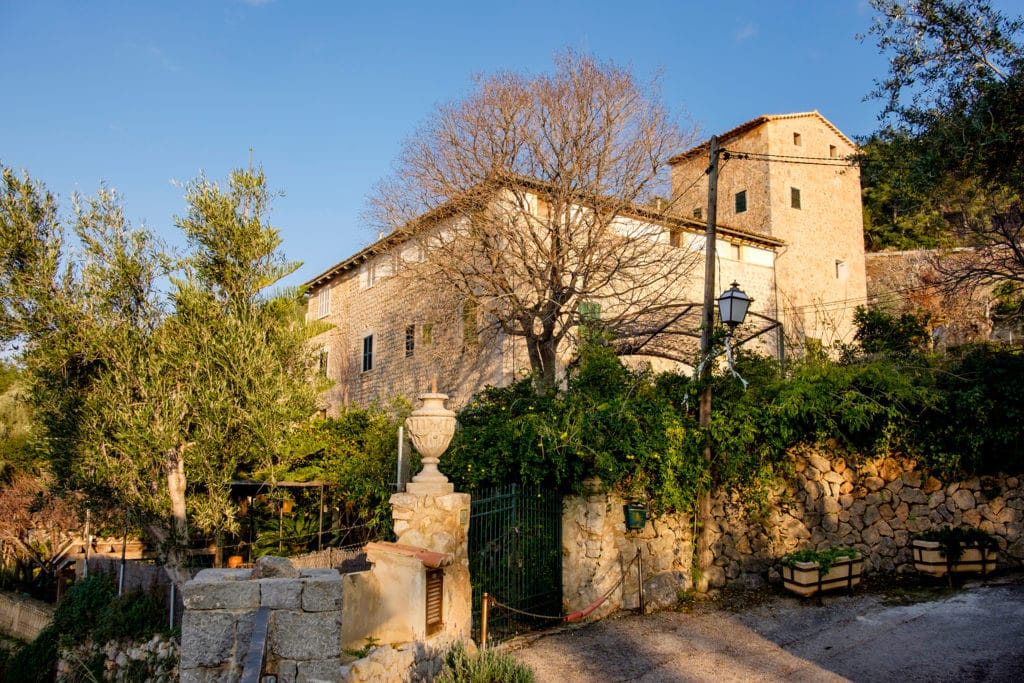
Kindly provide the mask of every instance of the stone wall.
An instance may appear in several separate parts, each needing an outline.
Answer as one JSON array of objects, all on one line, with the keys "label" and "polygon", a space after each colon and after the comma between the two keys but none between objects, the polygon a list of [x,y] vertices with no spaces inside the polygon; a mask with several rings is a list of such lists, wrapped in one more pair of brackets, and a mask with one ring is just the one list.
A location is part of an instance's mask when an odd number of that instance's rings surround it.
[{"label": "stone wall", "polygon": [[267,640],[265,672],[276,675],[280,683],[313,679],[340,680],[342,592],[341,574],[331,569],[293,569],[294,577],[283,571],[267,578],[255,578],[253,569],[206,569],[185,585],[185,614],[183,618],[180,667],[182,683],[234,680],[240,675],[252,636],[257,608],[265,606],[271,609]]},{"label": "stone wall", "polygon": [[[908,542],[915,533],[943,526],[978,526],[999,538],[1001,566],[1019,567],[1024,561],[1024,497],[1019,476],[1004,474],[946,483],[917,469],[915,461],[890,458],[866,461],[855,467],[843,457],[828,457],[815,451],[793,453],[794,478],[776,489],[760,515],[749,512],[736,497],[719,496],[714,502],[711,528],[715,558],[708,582],[717,588],[728,583],[762,584],[765,580],[778,581],[778,559],[787,552],[800,548],[845,545],[857,547],[865,557],[865,571],[901,572],[913,570]],[[563,520],[563,595],[568,613],[588,607],[624,579],[595,614],[599,617],[617,609],[637,607],[639,596],[635,559],[638,549],[642,555],[645,598],[650,606],[674,604],[680,591],[691,588],[693,523],[687,515],[666,515],[649,521],[643,530],[626,532],[621,500],[612,495],[595,493],[588,496],[566,499]]]},{"label": "stone wall", "polygon": [[82,669],[83,662],[90,662],[95,654],[103,653],[103,672],[101,680],[113,683],[133,683],[144,680],[148,683],[173,683],[179,680],[179,646],[176,639],[167,635],[158,634],[144,642],[112,640],[102,646],[91,643],[80,644],[68,650],[62,650],[57,665],[56,681],[80,681],[86,679]]},{"label": "stone wall", "polygon": [[54,607],[44,602],[13,593],[5,592],[0,592],[0,632],[28,643],[36,638],[41,630],[49,624],[52,618]]}]

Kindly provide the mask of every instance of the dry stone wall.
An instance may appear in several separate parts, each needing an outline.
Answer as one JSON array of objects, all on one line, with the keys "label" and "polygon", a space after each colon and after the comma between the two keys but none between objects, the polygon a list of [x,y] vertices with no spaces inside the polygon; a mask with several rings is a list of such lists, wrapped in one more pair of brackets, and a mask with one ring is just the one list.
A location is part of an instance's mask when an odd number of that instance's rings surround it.
[{"label": "dry stone wall", "polygon": [[[807,547],[854,546],[865,556],[865,571],[900,572],[913,570],[908,540],[918,533],[945,525],[981,527],[999,539],[1001,566],[1019,567],[1024,561],[1024,493],[1021,489],[1022,476],[1002,474],[946,483],[921,471],[914,460],[891,458],[864,461],[855,465],[844,457],[806,449],[792,454],[794,476],[774,490],[760,512],[750,512],[736,496],[720,496],[713,502],[711,526],[715,559],[708,578],[711,586],[720,587],[728,583],[755,584],[780,581],[777,562],[784,553]],[[626,531],[621,499],[609,494],[595,493],[566,499],[563,517],[563,592],[566,611],[586,609],[607,593],[609,600],[594,612],[599,617],[620,608],[631,609],[639,604],[638,550],[642,557],[644,597],[649,606],[666,606],[677,601],[679,592],[692,587],[693,520],[685,515],[666,515],[650,520],[642,530]]]}]

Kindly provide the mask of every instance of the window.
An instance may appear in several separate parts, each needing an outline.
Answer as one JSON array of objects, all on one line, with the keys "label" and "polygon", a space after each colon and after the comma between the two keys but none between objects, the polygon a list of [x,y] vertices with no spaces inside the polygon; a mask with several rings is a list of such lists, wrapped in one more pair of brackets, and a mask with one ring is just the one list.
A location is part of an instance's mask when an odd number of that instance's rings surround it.
[{"label": "window", "polygon": [[791,187],[791,207],[795,209],[801,209],[801,194],[800,189]]},{"label": "window", "polygon": [[326,377],[328,372],[328,351],[325,347],[320,349],[318,356],[318,374],[322,376]]},{"label": "window", "polygon": [[415,345],[415,324],[406,325],[405,334],[405,357],[411,357],[414,355]]},{"label": "window", "polygon": [[844,281],[847,279],[847,264],[842,260],[835,260],[835,276],[837,280]]},{"label": "window", "polygon": [[373,349],[373,334],[363,337],[362,372],[367,372],[372,370],[374,366]]},{"label": "window", "polygon": [[834,145],[829,145],[829,156],[832,158],[836,158],[838,155],[837,151],[837,147]]},{"label": "window", "polygon": [[693,217],[696,219],[702,219],[703,215],[702,207],[698,207],[693,209]]},{"label": "window", "polygon": [[747,199],[746,192],[744,189],[743,191],[737,192],[735,196],[735,213],[739,214],[745,212],[747,209]]},{"label": "window", "polygon": [[423,345],[428,346],[432,344],[432,323],[423,323],[421,330],[421,340]]},{"label": "window", "polygon": [[477,319],[478,305],[476,301],[468,300],[463,304],[462,323],[463,345],[466,346],[475,345],[478,340],[478,324]]},{"label": "window", "polygon": [[800,146],[802,145],[802,141],[801,134],[797,132],[793,132],[793,144],[796,146]]},{"label": "window", "polygon": [[359,279],[360,289],[372,288],[375,284],[376,276],[374,262],[370,261],[362,264],[359,273]]},{"label": "window", "polygon": [[590,322],[596,322],[600,320],[601,312],[601,303],[590,301],[584,301],[579,304],[579,315],[581,322],[585,323]]},{"label": "window", "polygon": [[317,318],[323,318],[329,315],[330,311],[330,292],[331,288],[330,284],[326,284],[318,291],[318,309]]},{"label": "window", "polygon": [[729,253],[731,258],[738,261],[741,260],[741,245],[729,243]]}]

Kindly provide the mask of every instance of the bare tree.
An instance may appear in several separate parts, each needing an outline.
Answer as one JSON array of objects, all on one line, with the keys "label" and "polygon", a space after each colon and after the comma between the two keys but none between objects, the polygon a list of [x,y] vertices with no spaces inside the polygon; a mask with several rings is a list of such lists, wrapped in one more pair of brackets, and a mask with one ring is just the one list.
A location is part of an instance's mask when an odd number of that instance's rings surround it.
[{"label": "bare tree", "polygon": [[371,200],[370,219],[380,228],[409,238],[401,267],[436,300],[462,301],[464,318],[475,318],[500,333],[525,340],[531,366],[544,385],[554,383],[562,343],[576,333],[581,314],[598,316],[613,332],[641,313],[672,305],[694,262],[696,253],[670,247],[666,202],[655,198],[666,186],[668,157],[693,143],[695,132],[683,129],[660,101],[656,83],[641,85],[628,70],[571,53],[555,57],[555,73],[536,76],[506,73],[477,78],[475,90],[463,100],[442,106],[404,145],[393,177],[381,183]]}]

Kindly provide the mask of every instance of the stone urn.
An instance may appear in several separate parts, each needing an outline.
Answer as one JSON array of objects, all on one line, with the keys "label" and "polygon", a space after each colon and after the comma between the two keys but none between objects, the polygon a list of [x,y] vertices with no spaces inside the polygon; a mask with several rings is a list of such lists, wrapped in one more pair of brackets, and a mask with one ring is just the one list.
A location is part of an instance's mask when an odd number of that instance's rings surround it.
[{"label": "stone urn", "polygon": [[429,392],[419,395],[422,405],[407,418],[405,426],[415,448],[420,455],[423,468],[406,488],[408,492],[416,494],[427,494],[444,495],[453,492],[454,488],[447,478],[438,468],[440,457],[449,445],[456,426],[456,413],[444,407],[448,396],[442,393]]}]

